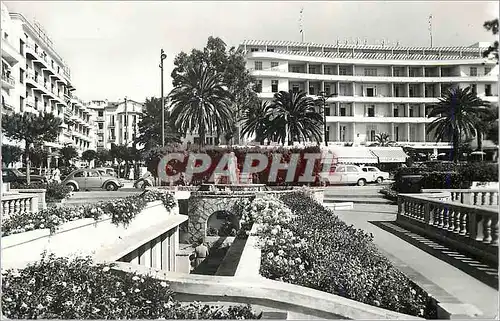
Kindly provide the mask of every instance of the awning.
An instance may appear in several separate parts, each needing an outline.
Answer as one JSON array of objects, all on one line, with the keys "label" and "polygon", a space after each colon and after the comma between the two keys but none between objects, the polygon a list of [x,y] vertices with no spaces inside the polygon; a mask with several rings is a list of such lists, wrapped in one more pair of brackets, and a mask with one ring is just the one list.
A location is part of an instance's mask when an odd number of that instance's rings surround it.
[{"label": "awning", "polygon": [[333,163],[344,164],[373,164],[378,163],[378,158],[368,148],[364,147],[329,147],[327,148],[333,155]]},{"label": "awning", "polygon": [[371,150],[373,154],[377,156],[380,163],[402,163],[406,162],[407,157],[408,157],[404,151],[401,147],[373,147],[369,149]]}]

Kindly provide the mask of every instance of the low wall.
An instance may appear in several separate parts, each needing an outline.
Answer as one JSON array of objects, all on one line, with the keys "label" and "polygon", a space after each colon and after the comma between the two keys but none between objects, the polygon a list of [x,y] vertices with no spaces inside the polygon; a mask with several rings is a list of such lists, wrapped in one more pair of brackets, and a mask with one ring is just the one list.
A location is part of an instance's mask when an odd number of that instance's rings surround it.
[{"label": "low wall", "polygon": [[187,220],[186,215],[174,215],[176,208],[169,212],[165,208],[161,201],[150,202],[127,226],[112,224],[110,216],[103,216],[98,222],[92,218],[80,219],[62,224],[54,234],[50,233],[49,229],[42,229],[6,236],[1,238],[2,254],[2,268],[21,268],[32,262],[39,260],[42,252],[46,251],[60,256],[83,255],[92,255],[96,261],[114,261],[135,250],[146,242],[167,230],[177,227],[181,223]]},{"label": "low wall", "polygon": [[176,293],[176,299],[183,301],[226,302],[257,305],[309,315],[315,318],[338,319],[421,319],[415,317],[372,306],[335,295],[291,284],[260,278],[258,281],[250,278],[222,276],[188,275],[172,272],[168,272],[127,263],[119,262],[113,269],[128,272],[133,272],[143,275],[148,275],[157,279],[168,281],[171,289]]},{"label": "low wall", "polygon": [[39,210],[48,208],[47,207],[46,198],[46,189],[12,189],[9,191],[16,193],[34,194],[38,195],[38,208]]}]

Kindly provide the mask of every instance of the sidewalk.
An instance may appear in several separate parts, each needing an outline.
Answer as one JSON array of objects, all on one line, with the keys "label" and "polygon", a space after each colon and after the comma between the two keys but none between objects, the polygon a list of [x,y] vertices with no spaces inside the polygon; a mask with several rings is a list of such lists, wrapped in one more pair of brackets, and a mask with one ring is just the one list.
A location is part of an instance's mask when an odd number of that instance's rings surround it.
[{"label": "sidewalk", "polygon": [[396,218],[397,206],[393,205],[355,204],[354,209],[344,211],[338,210],[334,213],[347,224],[373,234],[375,243],[392,262],[413,280],[420,284],[424,284],[426,289],[430,289],[442,297],[448,297],[451,301],[455,300],[472,305],[481,311],[482,315],[476,317],[481,318],[496,318],[498,314],[498,291],[490,287],[449,264],[435,257],[369,222],[372,221],[394,221]]}]

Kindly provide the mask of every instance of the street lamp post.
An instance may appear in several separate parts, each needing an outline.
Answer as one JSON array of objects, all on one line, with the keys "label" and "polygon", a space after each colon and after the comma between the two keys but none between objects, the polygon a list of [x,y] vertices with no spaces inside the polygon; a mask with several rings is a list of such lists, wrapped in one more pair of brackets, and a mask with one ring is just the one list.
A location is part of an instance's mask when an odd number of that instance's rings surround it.
[{"label": "street lamp post", "polygon": [[166,59],[167,55],[165,54],[163,49],[161,49],[160,65],[159,66],[161,70],[161,100],[162,120],[162,147],[166,146],[165,145],[165,109],[164,98],[164,94],[163,89],[164,91],[163,81],[164,77],[163,76],[163,61]]},{"label": "street lamp post", "polygon": [[326,100],[331,97],[335,95],[334,94],[326,95],[326,93],[325,91],[321,91],[319,94],[320,98],[321,96],[323,111],[323,118],[324,124],[323,122],[324,132],[324,143],[326,147],[328,145],[327,141],[326,132],[327,134],[326,125],[326,111],[325,113],[326,107]]}]

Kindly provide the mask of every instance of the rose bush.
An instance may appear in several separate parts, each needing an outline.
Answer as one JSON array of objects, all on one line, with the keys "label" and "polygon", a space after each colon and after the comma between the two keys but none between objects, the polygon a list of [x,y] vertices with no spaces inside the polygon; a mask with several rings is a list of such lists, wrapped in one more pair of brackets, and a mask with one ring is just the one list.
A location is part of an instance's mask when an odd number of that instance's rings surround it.
[{"label": "rose bush", "polygon": [[113,270],[113,265],[94,264],[90,258],[77,257],[72,259],[44,255],[41,260],[20,270],[9,270],[2,273],[2,313],[5,317],[15,319],[257,319],[261,317],[253,312],[250,306],[234,306],[227,308],[205,305],[195,302],[188,305],[182,304],[174,299],[174,294],[169,287],[167,282],[158,280],[148,276],[142,276]]},{"label": "rose bush", "polygon": [[131,196],[121,199],[76,207],[58,207],[48,208],[35,213],[20,213],[9,217],[3,220],[1,228],[2,237],[13,234],[21,233],[34,230],[48,228],[53,233],[56,231],[57,227],[66,222],[72,221],[84,218],[93,218],[97,220],[103,217],[103,215],[109,215],[113,224],[129,224],[131,220],[145,208],[148,202],[160,200],[168,211],[172,209],[176,203],[172,194],[163,191],[153,190],[148,190],[141,194],[136,196]]},{"label": "rose bush", "polygon": [[398,270],[376,249],[371,236],[346,224],[333,214],[331,210],[325,208],[310,197],[301,192],[284,194],[278,199],[269,196],[255,199],[243,212],[247,231],[254,222],[260,224],[257,231],[262,252],[260,274],[267,278],[304,286],[338,295],[376,306],[407,314],[429,318],[436,318],[436,310],[430,297]]}]

